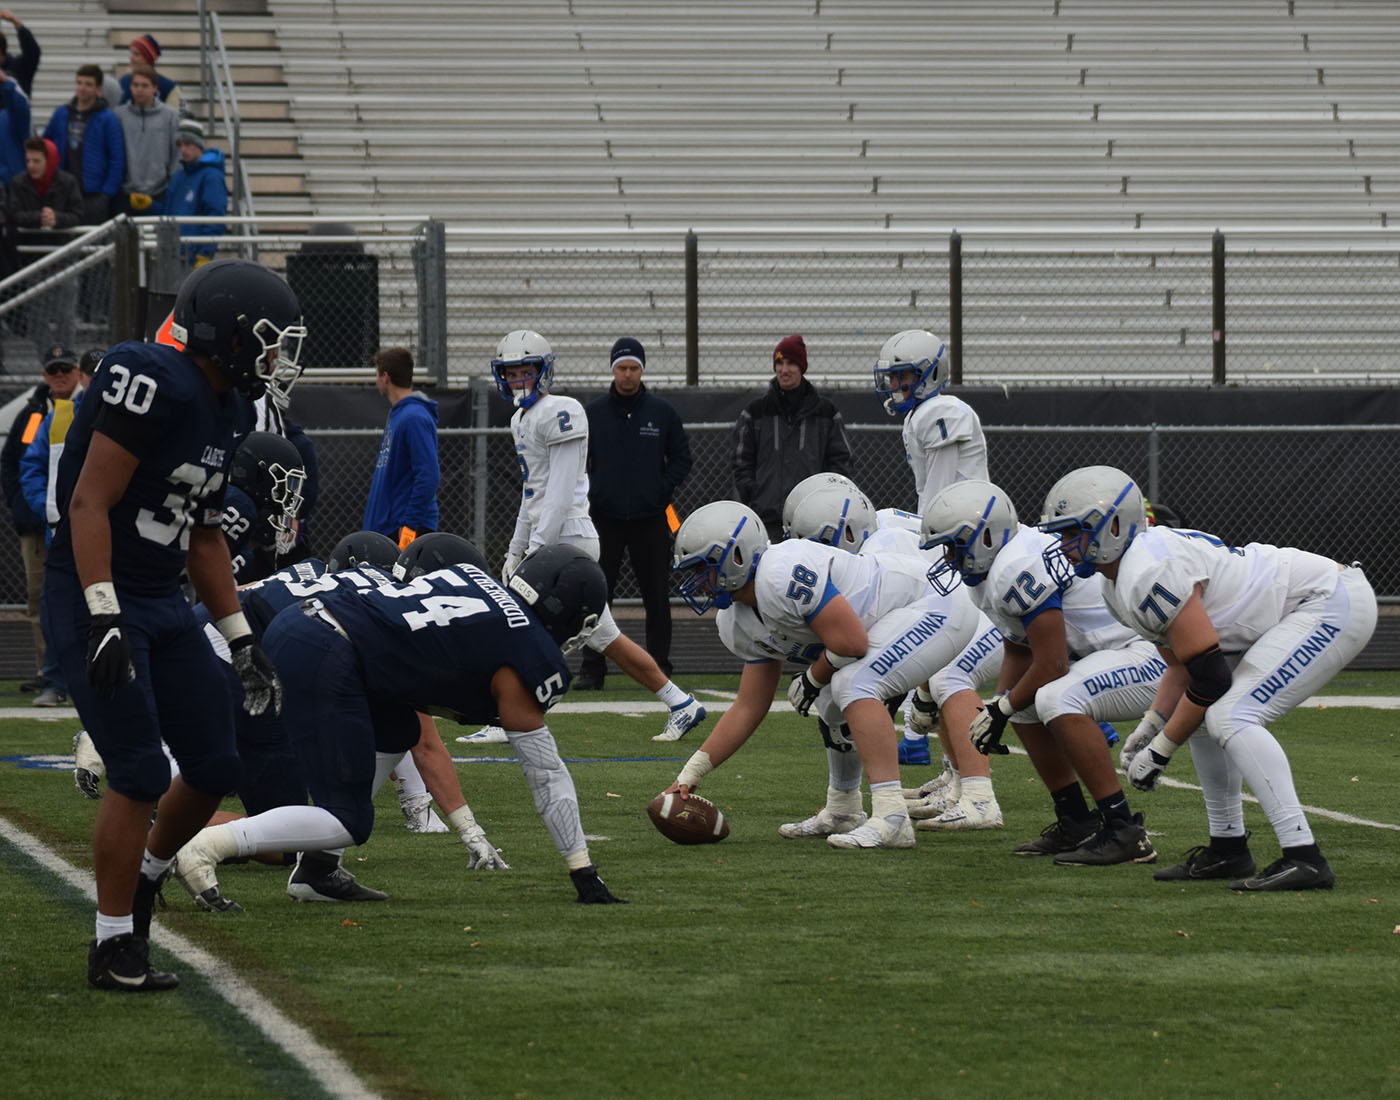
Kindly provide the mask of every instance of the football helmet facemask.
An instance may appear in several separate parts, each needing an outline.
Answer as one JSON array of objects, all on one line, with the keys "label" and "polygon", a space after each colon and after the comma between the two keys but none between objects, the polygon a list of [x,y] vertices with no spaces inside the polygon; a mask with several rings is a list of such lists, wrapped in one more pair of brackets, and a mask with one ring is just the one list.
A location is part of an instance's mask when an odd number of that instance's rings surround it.
[{"label": "football helmet facemask", "polygon": [[601,567],[579,548],[564,543],[540,548],[525,558],[505,585],[555,641],[566,657],[581,648],[596,628],[607,603],[607,583]]},{"label": "football helmet facemask", "polygon": [[[491,368],[499,392],[503,399],[522,409],[528,409],[547,393],[552,383],[555,356],[548,341],[538,333],[530,330],[515,330],[503,337],[498,344],[495,357],[491,361]],[[506,369],[520,366],[533,368],[533,373],[522,382],[517,377],[515,387],[506,378]]]},{"label": "football helmet facemask", "polygon": [[[942,390],[949,380],[950,367],[945,344],[930,332],[923,330],[905,330],[889,338],[882,347],[873,370],[876,393],[884,399],[884,407],[892,416],[907,413],[923,401],[934,396]],[[905,390],[906,380],[901,380],[901,374],[913,371],[913,380]]]},{"label": "football helmet facemask", "polygon": [[294,445],[282,436],[269,432],[251,432],[243,440],[235,453],[230,469],[230,483],[246,492],[258,508],[258,521],[251,532],[254,545],[272,546],[279,557],[291,551],[296,539],[295,521],[300,515],[304,500],[306,473],[300,454]]},{"label": "football helmet facemask", "polygon": [[242,259],[218,259],[195,270],[185,279],[178,292],[172,314],[171,334],[187,351],[208,358],[233,386],[250,399],[260,398],[274,380],[292,378],[300,373],[299,358],[306,333],[296,295],[282,278],[259,263]]},{"label": "football helmet facemask", "polygon": [[394,580],[405,582],[452,565],[469,565],[489,573],[489,567],[486,557],[472,542],[458,535],[440,531],[419,535],[400,553],[392,568]]},{"label": "football helmet facemask", "polygon": [[682,574],[679,585],[680,595],[697,614],[703,614],[712,606],[723,610],[731,605],[733,593],[744,587],[753,576],[761,556],[769,544],[766,531],[757,513],[739,502],[726,500],[709,503],[690,514],[677,531],[674,547],[673,570]]},{"label": "football helmet facemask", "polygon": [[387,572],[393,568],[401,552],[393,540],[378,532],[370,530],[362,530],[343,537],[332,550],[326,561],[327,571],[332,573],[355,569],[361,566],[370,566]]},{"label": "football helmet facemask", "polygon": [[[1119,559],[1138,532],[1147,527],[1147,513],[1143,494],[1133,479],[1121,470],[1106,466],[1090,466],[1074,470],[1060,479],[1048,493],[1039,528],[1060,537],[1060,546],[1046,549],[1044,557],[1052,576],[1062,583],[1067,569],[1082,578],[1092,575],[1095,566],[1106,565]],[[1068,557],[1066,551],[1077,550],[1078,562]]]},{"label": "football helmet facemask", "polygon": [[945,556],[929,570],[928,580],[940,593],[947,595],[962,581],[975,586],[985,578],[1001,548],[1016,534],[1020,526],[1016,512],[1005,492],[989,481],[965,480],[946,487],[930,501],[921,521],[921,547],[925,551],[942,548]]},{"label": "football helmet facemask", "polygon": [[818,487],[804,497],[794,510],[788,537],[807,539],[855,553],[859,552],[866,540],[878,527],[876,510],[867,496],[857,488],[826,485]]}]

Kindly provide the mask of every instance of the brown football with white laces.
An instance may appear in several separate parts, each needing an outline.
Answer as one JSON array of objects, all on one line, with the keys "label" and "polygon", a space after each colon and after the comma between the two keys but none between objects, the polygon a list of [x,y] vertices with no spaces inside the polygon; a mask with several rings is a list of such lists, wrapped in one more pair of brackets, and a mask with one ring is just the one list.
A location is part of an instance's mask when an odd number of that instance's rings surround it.
[{"label": "brown football with white laces", "polygon": [[729,824],[722,811],[713,803],[701,796],[693,794],[683,800],[677,792],[664,792],[659,794],[648,804],[647,811],[654,825],[661,834],[677,844],[688,845],[715,843],[729,836]]}]

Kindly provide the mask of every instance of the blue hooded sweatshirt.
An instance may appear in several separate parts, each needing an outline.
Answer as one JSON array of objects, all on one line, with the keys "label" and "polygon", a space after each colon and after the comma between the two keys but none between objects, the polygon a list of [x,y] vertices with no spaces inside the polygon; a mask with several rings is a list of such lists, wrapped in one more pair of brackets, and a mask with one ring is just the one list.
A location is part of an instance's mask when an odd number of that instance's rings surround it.
[{"label": "blue hooded sweatshirt", "polygon": [[[150,213],[174,217],[189,216],[222,216],[228,213],[228,192],[225,180],[225,159],[222,150],[212,149],[205,152],[193,163],[181,162],[168,183],[162,208],[158,210],[153,206]],[[181,235],[222,236],[227,228],[217,223],[181,226]],[[200,256],[215,257],[216,247],[212,244],[182,244],[181,253],[188,263]]]},{"label": "blue hooded sweatshirt", "polygon": [[398,401],[391,409],[382,438],[362,524],[364,529],[377,531],[398,542],[403,526],[421,533],[438,530],[439,514],[436,493],[440,478],[436,431],[438,419],[438,403],[415,391]]}]

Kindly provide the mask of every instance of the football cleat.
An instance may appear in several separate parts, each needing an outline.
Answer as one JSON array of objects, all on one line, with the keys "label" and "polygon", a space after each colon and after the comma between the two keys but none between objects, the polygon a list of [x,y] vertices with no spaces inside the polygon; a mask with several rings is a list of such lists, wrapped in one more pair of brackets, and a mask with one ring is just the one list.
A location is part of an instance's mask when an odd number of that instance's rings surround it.
[{"label": "football cleat", "polygon": [[165,991],[176,988],[180,982],[174,974],[155,970],[149,963],[149,945],[147,939],[128,932],[99,942],[95,940],[90,943],[87,978],[88,984],[96,989],[135,992]]},{"label": "football cleat", "polygon": [[1230,883],[1229,888],[1235,891],[1297,891],[1311,889],[1332,889],[1335,883],[1335,874],[1325,858],[1319,864],[1287,857],[1283,857],[1267,866],[1264,871]]},{"label": "football cleat", "polygon": [[1191,847],[1182,863],[1154,871],[1153,878],[1158,881],[1191,881],[1230,878],[1253,875],[1257,865],[1248,850],[1237,853],[1223,853],[1207,845]]},{"label": "football cleat", "polygon": [[1015,855],[1030,856],[1053,855],[1074,850],[1097,833],[1100,826],[1100,817],[1096,814],[1083,821],[1059,819],[1044,828],[1036,839],[1018,845],[1012,850]]},{"label": "football cleat", "polygon": [[433,809],[431,795],[425,794],[400,800],[400,807],[405,819],[407,829],[412,832],[422,834],[446,833],[449,829]]},{"label": "football cleat", "polygon": [[678,741],[707,717],[707,710],[692,696],[688,696],[685,702],[671,708],[667,722],[662,732],[651,739],[657,742],[671,742]]},{"label": "football cleat", "polygon": [[901,736],[898,747],[898,761],[900,765],[922,766],[931,764],[931,756],[927,737],[912,739]]},{"label": "football cleat", "polygon": [[299,853],[298,861],[288,881],[287,892],[294,900],[305,902],[333,902],[384,901],[389,897],[386,893],[361,885],[340,863],[338,857],[324,852]]},{"label": "football cleat", "polygon": [[[951,831],[997,829],[1003,827],[1003,819],[997,799],[993,796],[987,799],[972,799],[964,796],[942,813],[932,818],[917,821],[915,828],[922,829]],[[915,816],[911,807],[911,817]]]},{"label": "football cleat", "polygon": [[81,730],[74,736],[73,747],[75,765],[74,770],[74,779],[76,788],[85,798],[96,800],[102,798],[101,781],[105,775],[105,766],[90,737],[86,730]]},{"label": "football cleat", "polygon": [[953,785],[935,792],[920,800],[906,803],[911,818],[921,820],[934,818],[954,807],[961,799],[961,783],[956,781]]},{"label": "football cleat", "polygon": [[473,734],[457,736],[456,742],[470,744],[501,744],[508,743],[508,738],[504,730],[500,725],[486,725]]},{"label": "football cleat", "polygon": [[958,782],[961,777],[949,767],[945,766],[944,770],[937,776],[927,781],[919,787],[902,789],[903,796],[909,801],[919,801]]},{"label": "football cleat", "polygon": [[908,817],[902,817],[897,825],[892,825],[883,818],[873,818],[852,831],[828,836],[827,842],[830,847],[841,849],[873,849],[877,848],[904,849],[911,848],[916,844],[913,824]]},{"label": "football cleat", "polygon": [[204,830],[198,833],[178,851],[170,869],[173,876],[190,894],[201,908],[209,909],[208,905],[201,901],[201,896],[219,895],[216,873],[219,857],[210,844]]},{"label": "football cleat", "polygon": [[1142,814],[1138,813],[1130,819],[1115,818],[1104,823],[1098,831],[1076,849],[1059,853],[1054,856],[1054,863],[1059,866],[1100,866],[1127,863],[1153,863],[1158,857],[1146,832]]},{"label": "football cleat", "polygon": [[823,837],[850,832],[866,823],[868,815],[863,812],[852,814],[832,814],[824,806],[818,813],[802,821],[782,824],[778,831],[782,837],[792,839],[814,837]]},{"label": "football cleat", "polygon": [[1105,722],[1097,722],[1098,725],[1104,735],[1106,743],[1110,747],[1119,743],[1119,735],[1116,729],[1111,723]]}]

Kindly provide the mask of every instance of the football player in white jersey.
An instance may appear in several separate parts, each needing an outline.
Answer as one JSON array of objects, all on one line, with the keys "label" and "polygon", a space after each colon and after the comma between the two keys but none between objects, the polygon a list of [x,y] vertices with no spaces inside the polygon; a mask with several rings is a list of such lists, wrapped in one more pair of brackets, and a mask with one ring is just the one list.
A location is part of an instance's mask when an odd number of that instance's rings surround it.
[{"label": "football player in white jersey", "polygon": [[[537,332],[518,329],[501,338],[490,366],[501,396],[515,405],[511,428],[523,482],[522,497],[516,525],[501,574],[506,581],[528,554],[544,546],[562,543],[577,546],[597,562],[600,542],[588,510],[589,483],[586,469],[588,421],[582,405],[573,398],[551,394],[555,357],[547,340]],[[625,672],[669,707],[668,723],[653,741],[677,741],[706,718],[705,708],[668,678],[648,652],[621,632],[607,608],[586,645],[610,658]],[[495,740],[494,732],[482,731],[466,740]]]},{"label": "football player in white jersey", "polygon": [[[788,696],[796,712],[806,717],[828,683],[831,688],[821,727],[827,740],[830,781],[826,805],[794,835],[826,836],[829,846],[846,849],[912,847],[914,832],[899,782],[895,731],[884,700],[905,694],[954,657],[971,638],[976,616],[965,596],[941,596],[928,585],[926,560],[896,555],[868,558],[807,540],[789,539],[770,547],[759,515],[736,501],[718,501],[692,512],[677,533],[674,568],[682,574],[680,593],[698,614],[718,606],[717,627],[726,646],[745,662],[737,698],[671,786],[685,796],[750,737],[770,708],[786,659],[808,666],[791,678]],[[871,787],[871,817],[863,814],[859,786],[863,769]]]},{"label": "football player in white jersey", "polygon": [[[1003,818],[991,786],[989,760],[973,748],[966,730],[980,705],[974,684],[965,697],[953,699],[951,713],[942,713],[940,708],[975,676],[975,684],[995,679],[1001,664],[1000,632],[979,611],[973,640],[927,683],[918,684],[905,710],[904,740],[923,741],[925,761],[928,757],[927,736],[937,731],[945,760],[944,774],[927,788],[907,788],[904,793],[917,828],[937,830],[1000,829]],[[877,512],[864,492],[852,485],[818,485],[791,507],[787,533],[793,538],[806,538],[867,556],[895,554],[922,558],[918,517],[893,508]],[[988,632],[996,635],[995,647],[985,642]]]},{"label": "football player in white jersey", "polygon": [[[1060,537],[1063,559],[1077,571],[1101,574],[1106,604],[1115,617],[1158,647],[1168,666],[1149,713],[1124,748],[1125,770],[1136,788],[1154,789],[1174,752],[1188,739],[1207,810],[1209,842],[1188,852],[1183,863],[1156,872],[1161,880],[1230,879],[1231,890],[1296,890],[1333,887],[1335,874],[1322,854],[1299,803],[1286,754],[1266,727],[1326,684],[1360,652],[1374,631],[1378,605],[1362,570],[1301,550],[1254,543],[1235,548],[1202,531],[1146,526],[1146,511],[1140,487],[1122,470],[1101,466],[1076,469],[1057,482],[1047,497],[1042,526]],[[1241,782],[1247,782],[1269,819],[1282,849],[1281,857],[1258,873],[1248,848],[1241,797]]]},{"label": "football player in white jersey", "polygon": [[[970,723],[971,741],[982,752],[1007,752],[999,739],[1010,720],[1054,802],[1057,820],[1037,838],[1013,849],[1017,855],[1051,855],[1057,865],[1079,866],[1153,862],[1157,857],[1139,814],[1132,815],[1098,721],[1139,717],[1149,708],[1166,665],[1156,650],[1110,616],[1096,578],[1071,578],[1063,585],[1050,577],[1044,551],[1056,549],[1058,540],[1032,526],[1022,526],[1005,491],[988,482],[976,479],[947,487],[931,501],[923,517],[924,549],[942,549],[944,557],[929,574],[936,589],[962,586],[1002,632],[1005,654],[996,694]],[[1081,780],[1096,802],[1092,809],[1084,799]]]}]

